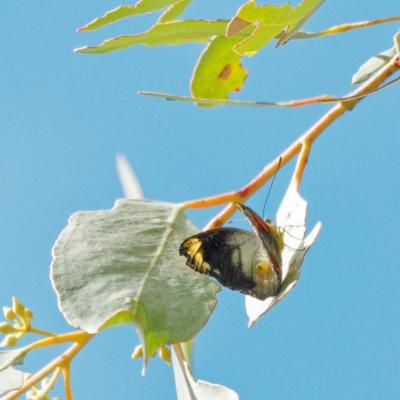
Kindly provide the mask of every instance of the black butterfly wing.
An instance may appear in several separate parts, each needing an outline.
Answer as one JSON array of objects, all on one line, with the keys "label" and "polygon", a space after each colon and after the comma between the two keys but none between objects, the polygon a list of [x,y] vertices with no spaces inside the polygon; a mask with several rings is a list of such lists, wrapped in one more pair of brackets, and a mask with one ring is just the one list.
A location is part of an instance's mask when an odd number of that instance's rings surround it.
[{"label": "black butterfly wing", "polygon": [[[209,275],[215,278],[223,285],[231,289],[262,299],[275,295],[279,290],[280,284],[270,266],[269,260],[259,239],[253,232],[231,228],[221,228],[200,233],[185,240],[180,247],[179,253],[187,258],[187,265],[197,272]],[[261,277],[258,272],[259,267],[270,270]]]}]

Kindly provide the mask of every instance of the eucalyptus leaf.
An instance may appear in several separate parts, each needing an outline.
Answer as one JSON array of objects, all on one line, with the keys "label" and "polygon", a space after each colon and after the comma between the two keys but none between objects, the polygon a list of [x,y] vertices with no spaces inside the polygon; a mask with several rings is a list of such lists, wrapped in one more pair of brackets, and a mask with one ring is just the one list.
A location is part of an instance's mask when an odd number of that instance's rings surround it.
[{"label": "eucalyptus leaf", "polygon": [[400,31],[396,33],[394,37],[394,40],[396,52],[398,57],[400,58]]},{"label": "eucalyptus leaf", "polygon": [[125,156],[120,153],[117,157],[116,161],[118,176],[126,198],[133,199],[143,199],[144,197],[142,188],[138,179],[129,162]]},{"label": "eucalyptus leaf", "polygon": [[138,15],[150,13],[161,10],[179,3],[187,3],[187,0],[139,0],[135,5],[131,6],[127,6],[123,5],[118,7],[117,8],[106,13],[104,16],[97,18],[83,27],[78,30],[78,32],[88,30],[96,30],[122,19],[133,16]]},{"label": "eucalyptus leaf", "polygon": [[11,365],[0,372],[0,396],[12,390],[16,390],[20,388],[23,384],[24,380],[24,372],[14,369]]},{"label": "eucalyptus leaf", "polygon": [[60,308],[69,323],[90,333],[95,333],[102,329],[120,324],[133,324],[137,329],[143,346],[145,363],[151,354],[161,345],[185,341],[193,337],[206,323],[217,303],[215,295],[221,288],[207,276],[193,273],[178,254],[179,245],[183,240],[199,231],[184,215],[182,205],[143,200],[118,200],[112,210],[74,213],[53,248],[53,262],[51,268],[51,278],[57,294]]},{"label": "eucalyptus leaf", "polygon": [[158,23],[146,32],[136,35],[128,35],[110,39],[97,46],[87,46],[73,50],[78,53],[97,54],[102,54],[118,50],[123,50],[129,47],[141,44],[148,46],[171,45],[179,45],[187,43],[204,43],[208,42],[210,37],[220,35],[224,35],[228,22],[227,20],[210,21],[194,20],[186,20],[182,21],[175,21],[163,23]]},{"label": "eucalyptus leaf", "polygon": [[256,29],[243,41],[233,49],[240,55],[252,56],[283,31],[285,32],[278,42],[277,46],[287,43],[292,37],[298,33],[301,28],[322,4],[325,0],[305,0],[296,7],[292,8],[289,2],[281,6],[267,5],[257,6],[254,0],[251,0],[242,6],[238,11],[235,18],[239,18],[243,21],[253,24],[258,24]]},{"label": "eucalyptus leaf", "polygon": [[224,386],[203,381],[200,380],[196,381],[193,376],[186,361],[179,359],[174,349],[172,351],[172,359],[178,400],[239,400],[239,396],[232,390]]},{"label": "eucalyptus leaf", "polygon": [[352,84],[358,84],[368,79],[372,74],[380,69],[386,65],[393,57],[396,53],[396,47],[392,47],[392,48],[385,51],[371,58],[366,62],[360,66],[359,70],[353,75],[352,80]]},{"label": "eucalyptus leaf", "polygon": [[193,0],[184,0],[177,2],[170,6],[161,16],[158,21],[158,23],[163,23],[172,21],[178,18],[184,11],[191,2]]},{"label": "eucalyptus leaf", "polygon": [[[217,100],[228,100],[230,91],[239,91],[242,87],[247,76],[247,70],[241,65],[241,57],[233,51],[233,47],[243,39],[236,36],[228,38],[224,36],[217,36],[207,47],[201,56],[195,68],[191,82],[191,92],[194,98],[199,98]],[[197,105],[208,107],[215,107],[215,105],[197,103]],[[254,29],[250,27],[250,31]]]},{"label": "eucalyptus leaf", "polygon": [[13,366],[16,365],[23,364],[23,360],[27,353],[27,348],[23,348],[4,351],[0,352],[0,395],[1,395],[11,390],[19,389],[23,385],[24,376],[23,372],[15,369]]},{"label": "eucalyptus leaf", "polygon": [[25,357],[27,353],[27,348],[23,347],[23,348],[16,349],[5,351],[0,352],[0,371],[4,370],[10,366],[15,365],[22,364]]}]

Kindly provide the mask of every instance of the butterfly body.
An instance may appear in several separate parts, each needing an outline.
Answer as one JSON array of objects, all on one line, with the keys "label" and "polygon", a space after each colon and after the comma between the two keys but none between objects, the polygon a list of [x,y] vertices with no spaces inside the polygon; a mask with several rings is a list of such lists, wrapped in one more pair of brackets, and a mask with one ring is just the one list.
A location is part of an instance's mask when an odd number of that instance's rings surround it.
[{"label": "butterfly body", "polygon": [[254,229],[255,233],[244,230],[231,228],[223,228],[206,231],[193,236],[185,240],[180,247],[179,253],[187,258],[187,265],[197,272],[209,275],[215,278],[223,285],[229,288],[262,300],[275,295],[279,292],[281,284],[281,270],[282,264],[281,253],[283,245],[282,235],[270,221],[264,220],[249,208],[236,202],[237,207],[246,215]]}]

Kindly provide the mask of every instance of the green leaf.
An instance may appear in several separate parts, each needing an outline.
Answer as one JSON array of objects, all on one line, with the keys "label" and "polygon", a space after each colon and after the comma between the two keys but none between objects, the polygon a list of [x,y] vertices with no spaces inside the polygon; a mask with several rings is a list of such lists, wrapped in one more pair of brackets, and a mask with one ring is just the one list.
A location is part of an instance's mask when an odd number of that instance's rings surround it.
[{"label": "green leaf", "polygon": [[161,345],[185,341],[193,337],[207,322],[216,305],[215,295],[221,287],[208,277],[195,273],[187,267],[178,252],[179,246],[184,239],[199,231],[185,216],[180,205],[142,200],[118,200],[112,210],[76,213],[69,219],[69,224],[62,232],[53,249],[54,258],[51,269],[51,278],[58,297],[60,308],[68,322],[73,326],[94,333],[104,328],[121,324],[131,324],[137,327],[144,351],[145,364],[150,355]]},{"label": "green leaf", "polygon": [[371,58],[366,62],[360,66],[359,70],[353,75],[352,80],[352,84],[358,84],[368,79],[372,74],[380,69],[388,63],[393,57],[396,53],[396,48],[394,47]]},{"label": "green leaf", "polygon": [[[239,91],[242,87],[247,76],[247,70],[241,64],[241,57],[231,49],[243,39],[236,36],[229,38],[222,36],[218,36],[210,43],[202,54],[195,68],[191,83],[191,92],[193,97],[214,100],[228,100],[230,91]],[[197,103],[197,105],[208,107],[215,107],[215,105]]]},{"label": "green leaf", "polygon": [[283,232],[284,243],[285,245],[282,254],[282,283],[280,291],[276,296],[270,297],[262,301],[250,296],[246,296],[246,311],[249,317],[249,327],[253,326],[258,320],[263,315],[287,295],[295,286],[300,276],[300,268],[306,253],[309,249],[316,239],[322,226],[320,222],[316,224],[311,232],[305,239],[306,227],[306,217],[308,204],[299,194],[295,185],[291,183],[278,210],[276,220],[276,224]]},{"label": "green leaf", "polygon": [[161,10],[168,7],[182,2],[186,2],[186,0],[141,0],[133,6],[126,6],[122,5],[111,11],[107,12],[104,16],[97,18],[83,27],[78,29],[78,32],[90,30],[96,30],[122,19],[133,16],[143,14],[150,13]]},{"label": "green leaf", "polygon": [[258,23],[257,29],[248,37],[234,48],[239,55],[245,55],[252,56],[265,46],[284,29],[285,33],[278,42],[277,47],[286,43],[295,35],[308,20],[323,2],[325,0],[304,0],[298,7],[292,8],[288,2],[282,6],[270,6],[272,5],[256,6],[254,0],[245,4],[238,10],[237,17],[246,22],[253,24]]},{"label": "green leaf", "polygon": [[142,34],[122,36],[104,41],[101,45],[84,47],[73,50],[78,53],[97,54],[102,54],[117,50],[122,50],[134,45],[143,44],[148,46],[169,45],[180,45],[186,43],[201,43],[208,42],[210,37],[220,35],[224,35],[228,22],[227,20],[211,21],[202,21],[187,20],[183,21],[175,21],[166,23],[158,24],[153,27],[148,31]]},{"label": "green leaf", "polygon": [[183,13],[186,8],[191,2],[193,0],[183,0],[174,4],[167,10],[162,14],[158,21],[158,23],[163,23],[172,21],[176,19]]},{"label": "green leaf", "polygon": [[16,390],[20,388],[23,384],[24,380],[24,373],[21,371],[15,369],[11,366],[10,366],[0,372],[0,396],[12,390]]}]

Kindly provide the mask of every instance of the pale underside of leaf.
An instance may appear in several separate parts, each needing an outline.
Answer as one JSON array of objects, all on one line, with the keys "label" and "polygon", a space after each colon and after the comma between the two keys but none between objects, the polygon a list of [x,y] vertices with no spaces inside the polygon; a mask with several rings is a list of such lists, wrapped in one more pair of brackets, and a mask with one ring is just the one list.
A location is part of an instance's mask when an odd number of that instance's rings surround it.
[{"label": "pale underside of leaf", "polygon": [[150,13],[161,10],[166,8],[183,2],[187,4],[187,0],[139,0],[136,4],[132,6],[128,6],[122,5],[111,11],[107,12],[104,16],[97,18],[83,27],[78,30],[78,32],[82,31],[91,30],[96,30],[101,28],[107,25],[115,22],[125,18],[137,15]]},{"label": "pale underside of leaf", "polygon": [[257,6],[254,1],[250,1],[244,5],[239,9],[235,18],[239,18],[243,21],[253,24],[258,24],[256,29],[243,41],[233,49],[240,55],[252,56],[283,31],[286,31],[280,39],[277,46],[287,43],[301,28],[323,2],[325,0],[305,0],[293,9],[288,2],[282,6],[270,6],[272,5]]},{"label": "pale underside of leaf", "polygon": [[22,386],[24,378],[22,371],[17,370],[12,366],[22,364],[27,352],[27,348],[19,348],[21,349],[16,349],[0,352],[0,395],[1,395],[11,390],[19,389]]},{"label": "pale underside of leaf", "polygon": [[239,400],[239,396],[232,390],[221,385],[213,384],[201,380],[195,381],[187,363],[184,361],[179,359],[176,354],[174,349],[172,349],[172,359],[178,400]]},{"label": "pale underside of leaf", "polygon": [[276,223],[279,228],[283,230],[284,242],[285,246],[282,252],[282,283],[280,292],[276,296],[270,297],[263,301],[247,296],[245,302],[247,315],[249,316],[249,327],[253,326],[261,316],[267,312],[293,289],[299,278],[300,274],[300,268],[306,253],[317,237],[321,228],[321,223],[317,223],[309,235],[304,239],[306,231],[306,223],[307,203],[299,194],[292,183],[288,189],[277,213]]},{"label": "pale underside of leaf", "polygon": [[102,54],[118,50],[122,50],[135,45],[143,44],[147,46],[170,45],[179,45],[187,43],[203,43],[208,42],[210,37],[224,35],[228,21],[226,20],[211,21],[195,20],[187,20],[183,21],[175,21],[157,24],[147,31],[142,34],[134,35],[128,35],[110,39],[97,46],[87,46],[73,50],[78,53],[97,54]]},{"label": "pale underside of leaf", "polygon": [[12,390],[16,390],[20,388],[23,384],[24,380],[24,372],[14,369],[11,365],[0,372],[0,396]]},{"label": "pale underside of leaf", "polygon": [[150,355],[161,345],[185,341],[191,338],[204,326],[216,305],[215,294],[220,290],[220,286],[206,276],[195,274],[185,266],[184,261],[178,254],[179,245],[186,238],[199,231],[186,217],[180,205],[142,200],[118,200],[112,210],[75,213],[53,247],[53,261],[51,269],[51,278],[58,297],[60,309],[69,323],[73,326],[94,333],[104,328],[121,324],[131,324],[137,328],[143,346],[145,363]]},{"label": "pale underside of leaf", "polygon": [[400,60],[400,30],[399,32],[395,34],[394,39],[395,46],[396,50],[397,56]]},{"label": "pale underside of leaf", "polygon": [[121,185],[123,189],[126,198],[133,199],[144,199],[143,191],[139,181],[128,160],[124,155],[121,154],[117,156],[116,165],[117,163],[117,170]]},{"label": "pale underside of leaf", "polygon": [[366,62],[360,66],[359,70],[353,75],[352,80],[352,84],[358,84],[368,79],[372,74],[380,69],[386,65],[396,54],[396,48],[394,47],[371,58]]}]

